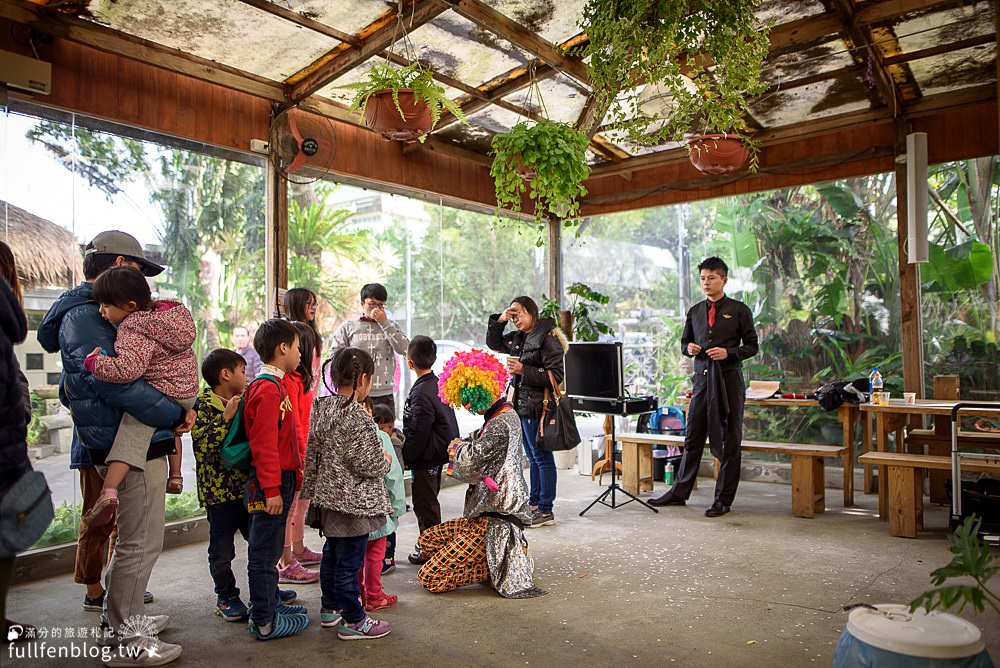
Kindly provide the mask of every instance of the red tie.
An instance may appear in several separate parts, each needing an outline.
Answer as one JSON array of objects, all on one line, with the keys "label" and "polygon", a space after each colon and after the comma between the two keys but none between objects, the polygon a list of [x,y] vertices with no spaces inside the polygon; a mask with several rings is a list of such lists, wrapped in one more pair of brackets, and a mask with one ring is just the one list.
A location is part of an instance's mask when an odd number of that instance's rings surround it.
[{"label": "red tie", "polygon": [[710,328],[714,326],[715,321],[716,309],[716,303],[711,301],[710,307],[708,313],[708,324]]}]

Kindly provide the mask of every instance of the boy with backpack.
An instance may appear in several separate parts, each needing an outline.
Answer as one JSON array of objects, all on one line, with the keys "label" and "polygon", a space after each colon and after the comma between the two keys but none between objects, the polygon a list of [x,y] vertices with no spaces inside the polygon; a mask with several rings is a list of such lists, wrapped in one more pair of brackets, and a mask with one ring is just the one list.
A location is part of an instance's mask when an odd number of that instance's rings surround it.
[{"label": "boy with backpack", "polygon": [[309,626],[309,620],[304,607],[281,605],[276,595],[278,580],[277,565],[283,550],[287,514],[295,493],[301,484],[302,463],[296,434],[295,417],[288,394],[279,381],[297,368],[300,361],[297,330],[291,322],[272,318],[261,324],[254,337],[254,346],[263,361],[258,377],[245,391],[242,423],[249,441],[250,465],[246,495],[247,510],[250,514],[248,548],[248,575],[251,603],[248,633],[260,641],[295,635]]}]

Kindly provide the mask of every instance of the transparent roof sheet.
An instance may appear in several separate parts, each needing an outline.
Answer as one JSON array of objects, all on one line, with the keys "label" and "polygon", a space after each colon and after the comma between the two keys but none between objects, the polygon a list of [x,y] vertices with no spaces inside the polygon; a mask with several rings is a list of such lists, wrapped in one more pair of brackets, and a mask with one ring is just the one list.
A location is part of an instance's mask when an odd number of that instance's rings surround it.
[{"label": "transparent roof sheet", "polygon": [[780,24],[823,13],[825,8],[820,0],[796,0],[789,2],[789,0],[763,0],[755,12],[756,16],[763,22],[770,22],[774,25]]},{"label": "transparent roof sheet", "polygon": [[910,68],[924,95],[931,95],[961,88],[991,83],[996,80],[996,45],[991,43],[910,62]]},{"label": "transparent roof sheet", "polygon": [[[409,38],[418,59],[432,65],[435,70],[473,86],[477,86],[515,68],[526,64],[533,58],[494,33],[484,29],[449,10],[411,33]],[[395,51],[409,58],[408,51],[399,41]]]},{"label": "transparent roof sheet", "polygon": [[584,108],[588,95],[586,91],[565,75],[560,73],[537,82],[537,92],[530,89],[523,89],[505,97],[506,101],[528,109],[544,116],[550,120],[575,124]]},{"label": "transparent roof sheet", "polygon": [[971,4],[943,11],[926,13],[900,23],[894,28],[904,54],[942,44],[946,44],[973,37],[994,33],[994,2],[977,2]]},{"label": "transparent roof sheet", "polygon": [[468,117],[470,125],[482,127],[491,132],[496,133],[509,131],[512,127],[523,121],[531,122],[531,119],[525,117],[501,107],[492,106],[484,109]]},{"label": "transparent roof sheet", "polygon": [[864,82],[861,76],[850,75],[828,81],[824,81],[766,95],[751,106],[751,115],[764,127],[789,125],[819,118],[867,109],[871,106],[868,83]]},{"label": "transparent roof sheet", "polygon": [[762,73],[762,80],[771,85],[778,85],[790,81],[821,73],[848,67],[854,63],[844,41],[838,38],[826,42],[814,44],[795,51],[787,51],[766,61]]},{"label": "transparent roof sheet", "polygon": [[291,10],[304,16],[343,32],[355,35],[391,8],[389,3],[380,1],[374,2],[367,0],[338,0],[334,2],[327,0],[267,0],[277,6]]},{"label": "transparent roof sheet", "polygon": [[514,20],[520,25],[538,34],[549,42],[560,44],[582,32],[580,22],[586,0],[483,0],[485,4]]},{"label": "transparent roof sheet", "polygon": [[111,0],[98,0],[89,6],[95,20],[116,30],[273,80],[283,80],[308,65],[324,53],[337,47],[339,41],[299,26],[235,0],[133,0],[126,2]]}]

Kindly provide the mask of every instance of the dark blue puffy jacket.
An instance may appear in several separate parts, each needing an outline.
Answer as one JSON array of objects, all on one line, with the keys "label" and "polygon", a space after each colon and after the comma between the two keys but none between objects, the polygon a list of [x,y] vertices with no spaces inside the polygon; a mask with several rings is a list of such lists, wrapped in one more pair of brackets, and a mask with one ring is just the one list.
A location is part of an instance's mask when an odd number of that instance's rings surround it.
[{"label": "dark blue puffy jacket", "polygon": [[[92,300],[92,282],[84,282],[64,294],[50,308],[37,332],[37,340],[47,352],[61,352],[63,372],[59,390],[61,403],[69,407],[80,442],[89,450],[108,451],[112,446],[123,412],[127,412],[145,424],[158,428],[151,442],[155,444],[173,443],[174,434],[169,430],[182,421],[183,409],[141,379],[127,384],[108,383],[95,379],[84,367],[84,359],[96,346],[113,352],[116,330],[100,316],[99,306]],[[86,452],[73,447],[72,468],[90,464]],[[96,461],[103,461],[104,453],[92,453]]]}]

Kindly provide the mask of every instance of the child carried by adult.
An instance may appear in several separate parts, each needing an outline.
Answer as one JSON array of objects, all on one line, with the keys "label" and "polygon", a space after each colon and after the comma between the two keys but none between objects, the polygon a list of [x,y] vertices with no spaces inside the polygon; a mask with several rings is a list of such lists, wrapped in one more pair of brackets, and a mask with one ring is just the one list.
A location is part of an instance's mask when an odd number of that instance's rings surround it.
[{"label": "child carried by adult", "polygon": [[[197,332],[190,311],[181,303],[169,300],[153,300],[146,277],[133,267],[117,266],[104,271],[94,282],[93,299],[99,304],[102,317],[117,328],[114,357],[98,347],[87,356],[83,364],[97,379],[107,382],[123,384],[142,378],[174,402],[189,410],[193,407],[198,389],[198,365],[192,346]],[[112,520],[118,505],[118,489],[131,468],[144,469],[150,440],[155,430],[125,412],[106,462],[108,467],[101,493],[85,520],[92,526],[100,526]],[[166,492],[180,493],[182,488],[180,439],[175,439],[175,453],[168,456],[169,475]]]}]

